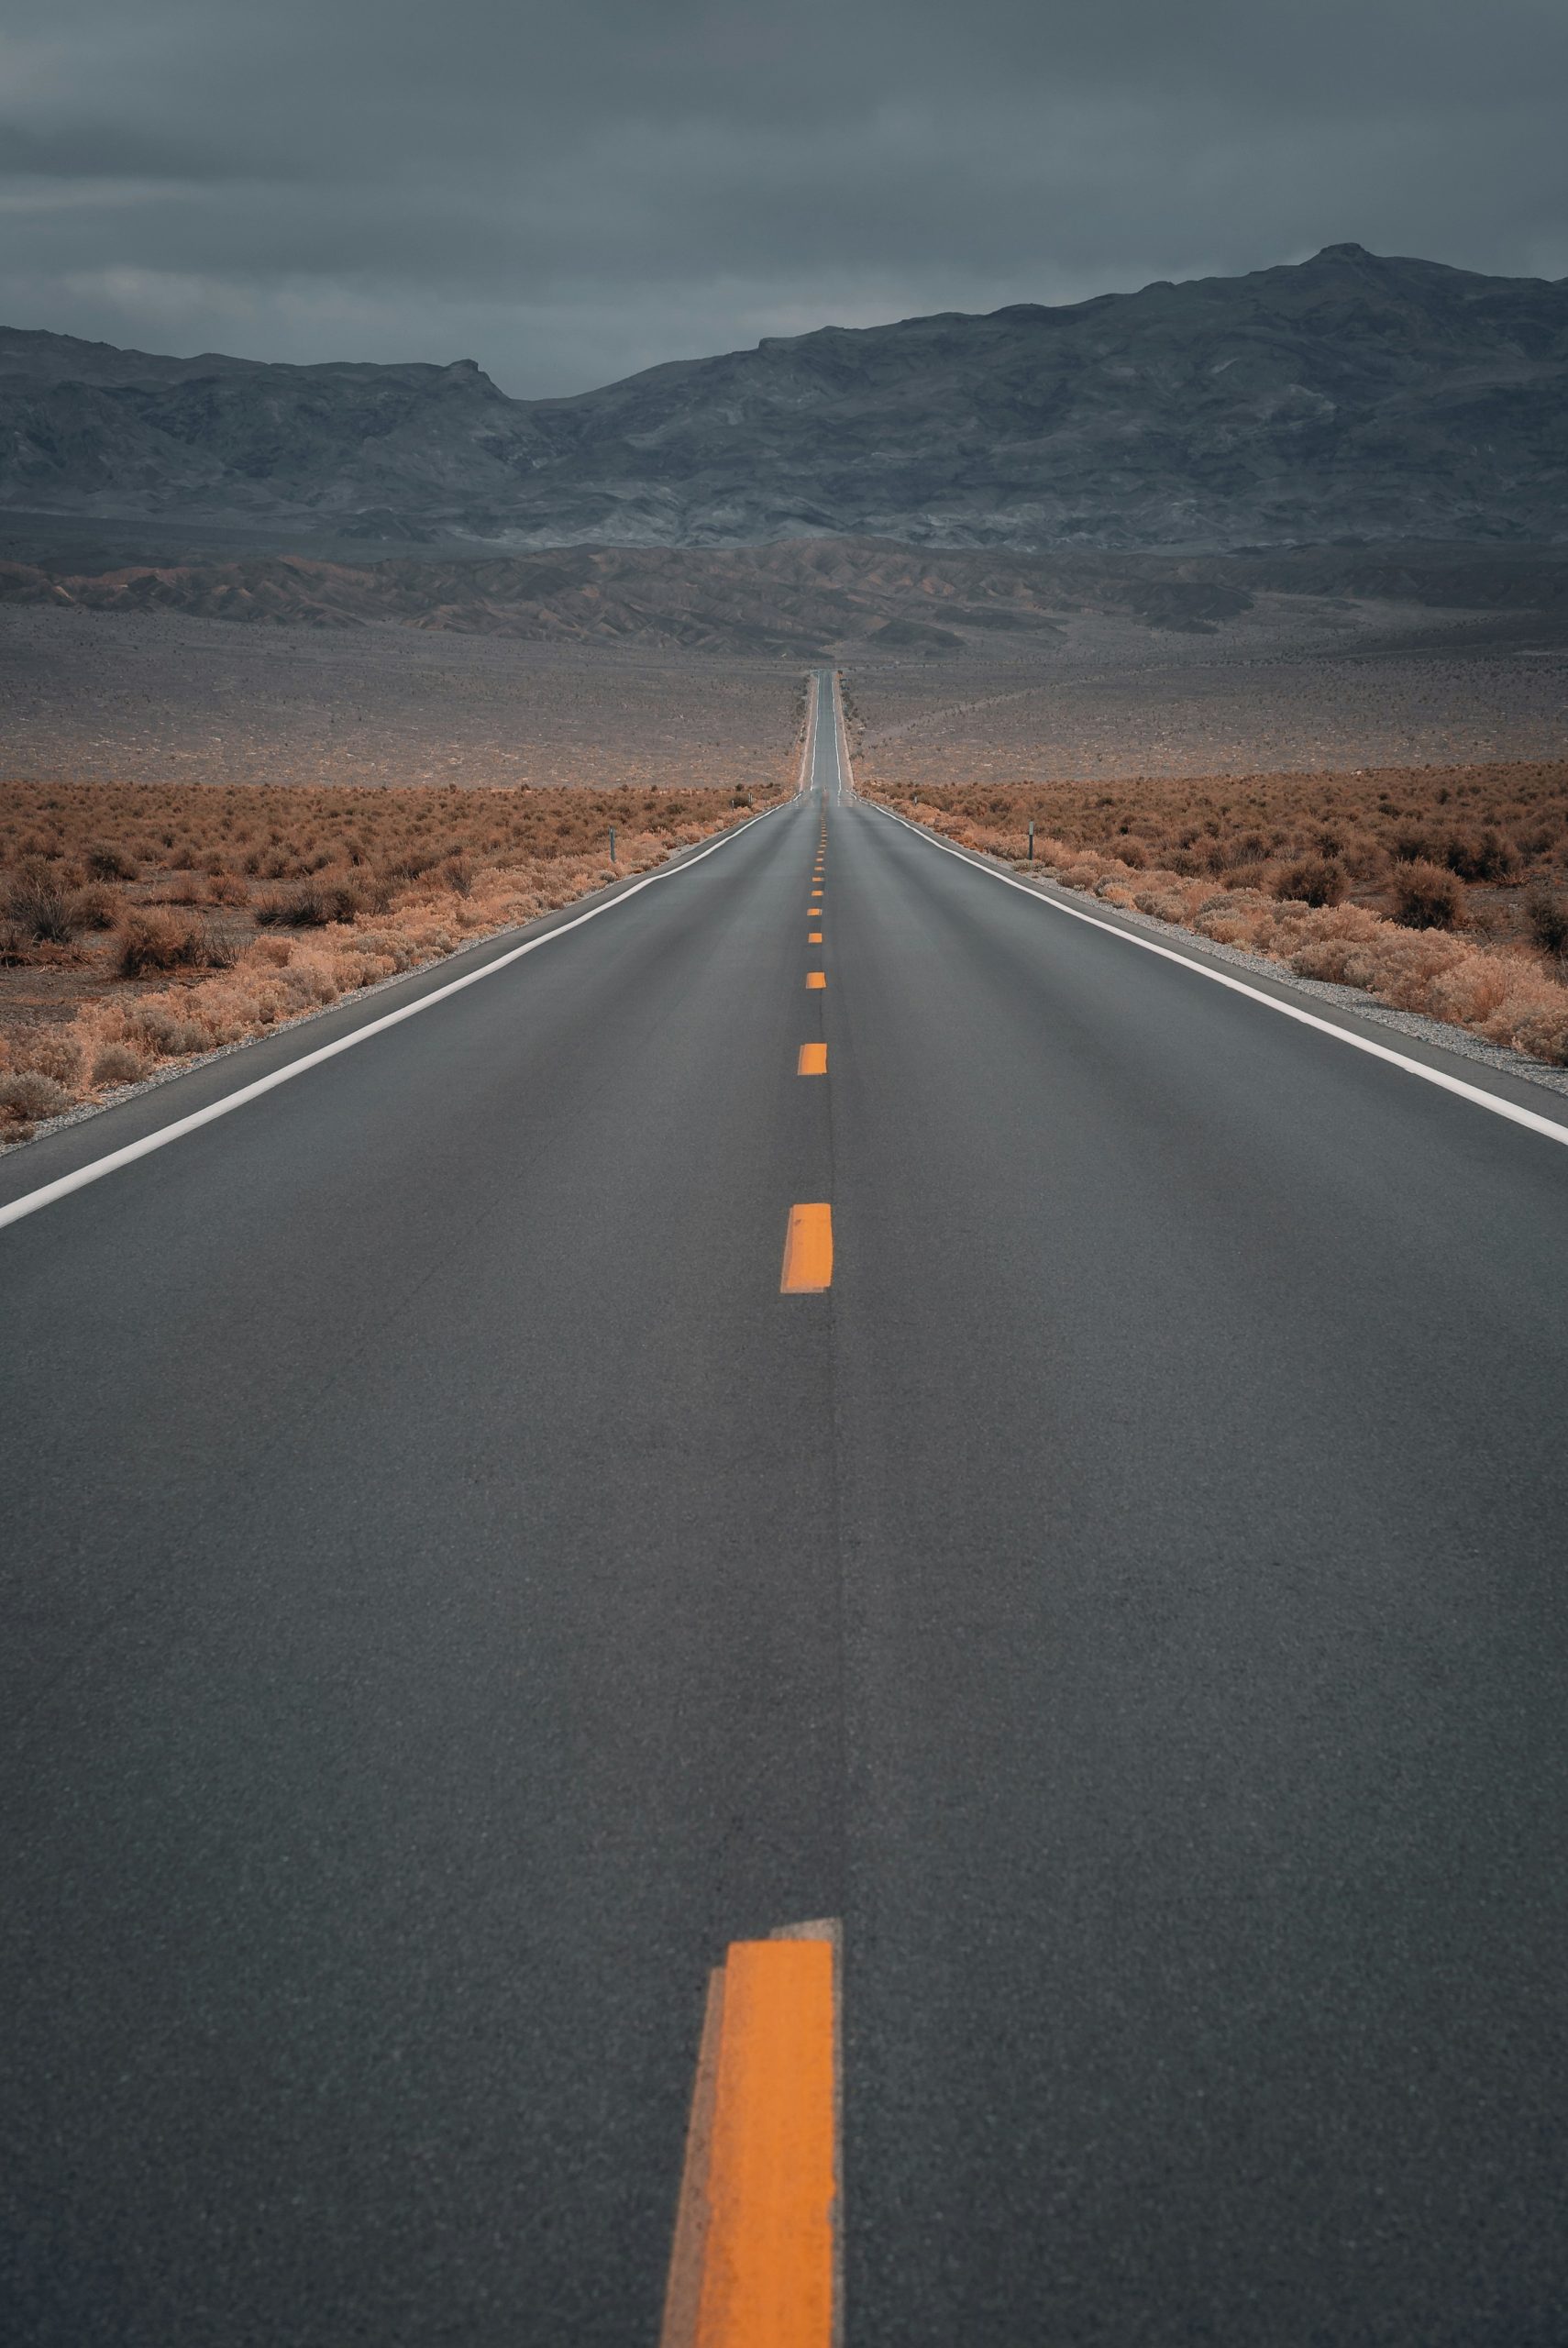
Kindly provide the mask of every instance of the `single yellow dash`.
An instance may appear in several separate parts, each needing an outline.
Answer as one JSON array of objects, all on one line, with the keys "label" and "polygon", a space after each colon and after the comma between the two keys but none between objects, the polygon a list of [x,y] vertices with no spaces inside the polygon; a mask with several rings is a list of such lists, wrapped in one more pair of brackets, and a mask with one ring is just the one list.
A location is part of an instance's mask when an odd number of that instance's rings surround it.
[{"label": "single yellow dash", "polygon": [[838,1926],[831,1921],[782,1927],[767,1940],[734,1943],[710,1978],[659,2348],[837,2348],[841,2340]]},{"label": "single yellow dash", "polygon": [[780,1287],[780,1293],[818,1293],[831,1287],[833,1262],[832,1218],[830,1203],[798,1204],[791,1208],[787,1232]]},{"label": "single yellow dash", "polygon": [[819,970],[807,972],[806,980],[807,989],[816,991],[825,990],[826,984],[825,973]]},{"label": "single yellow dash", "polygon": [[820,931],[810,931],[808,935],[808,944],[818,945],[823,943],[823,933]]},{"label": "single yellow dash", "polygon": [[836,2193],[834,1948],[825,1938],[733,1943],[727,1952],[707,2180],[708,2218],[692,2348],[830,2348],[834,2331],[834,2238]]},{"label": "single yellow dash", "polygon": [[827,1047],[825,1043],[810,1043],[801,1046],[797,1073],[801,1076],[823,1075],[827,1073]]}]

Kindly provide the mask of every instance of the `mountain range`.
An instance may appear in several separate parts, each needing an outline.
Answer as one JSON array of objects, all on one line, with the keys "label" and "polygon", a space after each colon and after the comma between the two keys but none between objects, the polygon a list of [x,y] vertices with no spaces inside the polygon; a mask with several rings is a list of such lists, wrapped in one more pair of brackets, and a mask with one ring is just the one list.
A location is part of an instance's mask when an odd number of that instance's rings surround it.
[{"label": "mountain range", "polygon": [[277,544],[510,553],[565,547],[723,548],[851,537],[933,548],[1209,551],[1342,543],[1551,541],[1568,536],[1568,281],[1498,278],[1336,244],[1303,263],[1051,307],[1033,305],[765,339],[755,350],[667,364],[577,397],[525,401],[508,397],[474,363],[283,366],[224,357],[169,359],[40,332],[0,328],[0,510],[79,524],[140,521]]}]

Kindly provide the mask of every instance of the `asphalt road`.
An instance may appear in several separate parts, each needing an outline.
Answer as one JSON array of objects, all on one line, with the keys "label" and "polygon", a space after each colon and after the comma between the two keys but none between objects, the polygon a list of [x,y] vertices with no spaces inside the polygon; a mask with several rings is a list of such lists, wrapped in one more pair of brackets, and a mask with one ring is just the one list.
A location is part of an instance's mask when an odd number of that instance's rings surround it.
[{"label": "asphalt road", "polygon": [[[1007,888],[842,794],[825,728],[812,793],[541,951],[0,1233],[5,1650],[0,1656],[0,2339],[61,2348],[654,2342],[707,1970],[729,1942],[805,1916],[844,1919],[847,2339],[870,2348],[1044,2343],[1551,2343],[1568,2340],[1568,2232],[1562,2223],[1568,2022],[1568,1149]],[[0,1166],[0,1205],[369,1018],[353,1009],[35,1145]],[[799,1201],[832,1202],[836,1264],[827,1294],[778,1293],[786,1218]],[[824,944],[807,949],[807,880],[827,803]],[[801,1043],[826,1039],[826,1080],[795,1074]],[[1477,1079],[1553,1116],[1551,1095]]]}]

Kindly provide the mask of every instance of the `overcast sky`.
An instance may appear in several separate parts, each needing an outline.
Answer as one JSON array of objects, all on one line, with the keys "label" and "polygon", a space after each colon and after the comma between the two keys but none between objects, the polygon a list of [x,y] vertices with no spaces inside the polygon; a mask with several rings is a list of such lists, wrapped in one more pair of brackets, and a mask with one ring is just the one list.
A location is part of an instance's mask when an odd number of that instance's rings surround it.
[{"label": "overcast sky", "polygon": [[768,6],[664,0],[56,0],[24,10],[13,0],[0,45],[0,319],[187,355],[208,348],[273,360],[476,358],[509,392],[583,390],[660,360],[745,347],[765,335],[1024,300],[1057,302],[1170,278],[1266,266],[1343,239],[1499,272],[1568,275],[1568,5],[1560,0],[856,0]]}]

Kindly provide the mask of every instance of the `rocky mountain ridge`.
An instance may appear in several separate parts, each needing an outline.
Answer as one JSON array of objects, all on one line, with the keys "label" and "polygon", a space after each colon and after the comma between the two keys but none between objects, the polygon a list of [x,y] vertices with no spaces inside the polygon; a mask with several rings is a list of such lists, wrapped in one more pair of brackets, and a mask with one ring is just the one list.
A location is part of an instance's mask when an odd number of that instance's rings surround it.
[{"label": "rocky mountain ridge", "polygon": [[40,333],[0,330],[0,507],[35,516],[182,519],[229,530],[237,549],[252,528],[383,548],[723,547],[841,536],[953,548],[1222,550],[1356,540],[1539,541],[1568,537],[1568,282],[1491,277],[1342,245],[1304,263],[1048,308],[1034,305],[766,339],[755,350],[669,364],[568,400],[512,400],[474,364],[275,366],[216,356],[174,360]]}]

